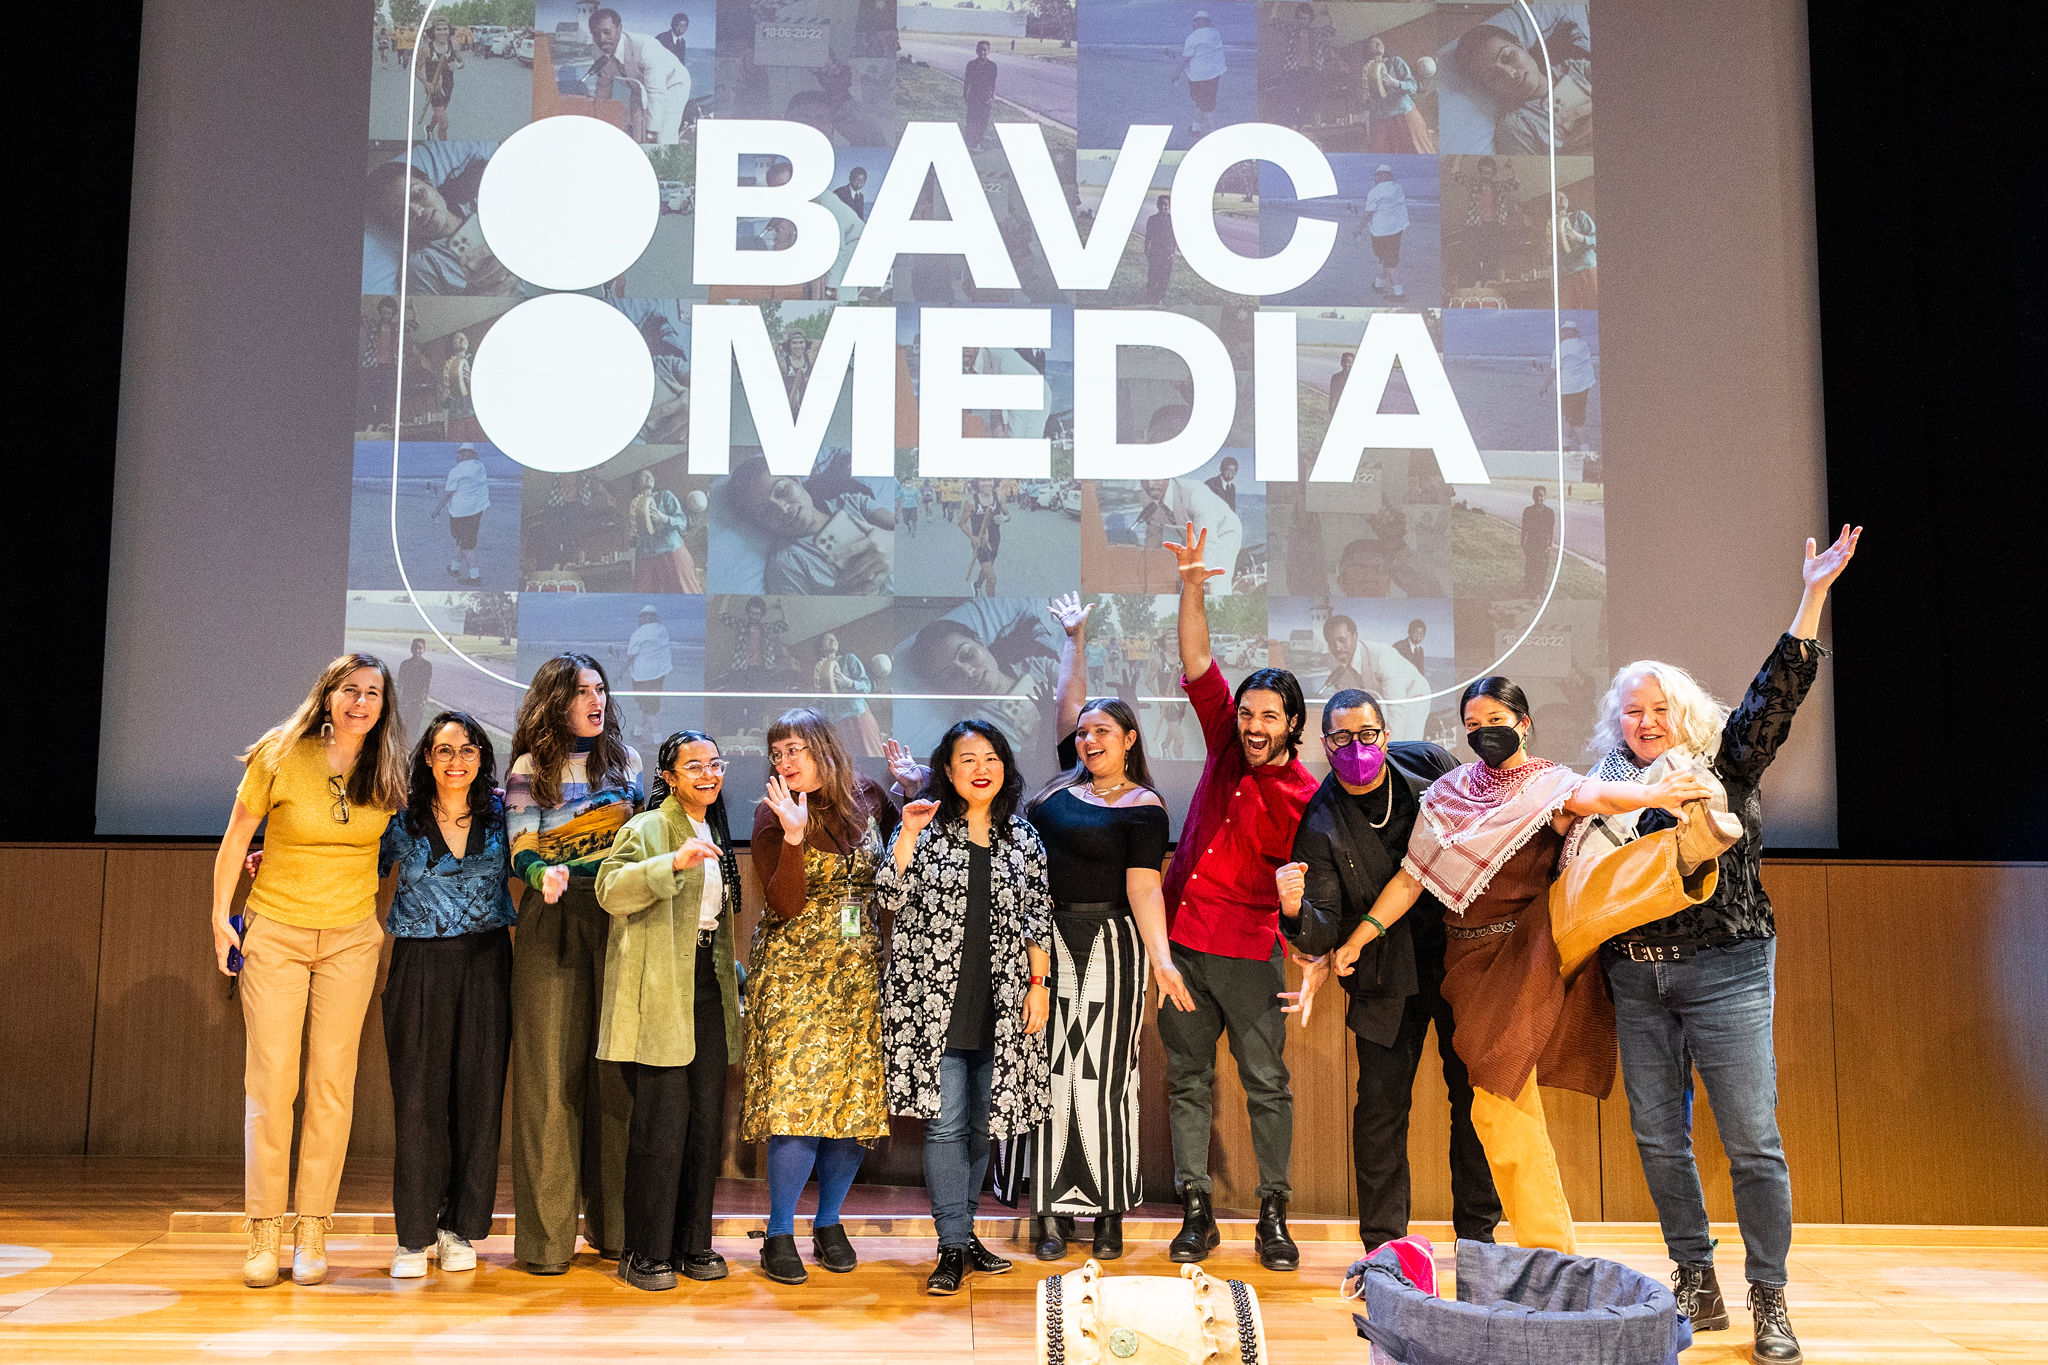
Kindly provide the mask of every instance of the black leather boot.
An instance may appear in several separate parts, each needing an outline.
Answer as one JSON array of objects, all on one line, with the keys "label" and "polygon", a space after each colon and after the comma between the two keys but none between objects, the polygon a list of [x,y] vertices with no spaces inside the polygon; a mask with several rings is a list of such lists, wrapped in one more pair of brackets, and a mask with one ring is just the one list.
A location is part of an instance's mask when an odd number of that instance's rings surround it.
[{"label": "black leather boot", "polygon": [[798,1252],[793,1234],[777,1234],[766,1237],[762,1244],[761,1262],[764,1273],[772,1280],[786,1284],[803,1284],[808,1280],[807,1270]]},{"label": "black leather boot", "polygon": [[967,1247],[940,1247],[937,1266],[927,1279],[926,1293],[933,1296],[949,1296],[959,1292],[969,1271],[968,1252]]},{"label": "black leather boot", "polygon": [[626,1283],[638,1289],[657,1292],[676,1289],[678,1282],[676,1267],[671,1261],[653,1262],[629,1252],[620,1258],[620,1278]]},{"label": "black leather boot", "polygon": [[1695,1332],[1724,1330],[1730,1326],[1730,1317],[1712,1263],[1678,1265],[1673,1274],[1674,1291],[1680,1314],[1688,1318]]},{"label": "black leather boot", "polygon": [[1201,1262],[1221,1242],[1220,1233],[1213,1218],[1209,1190],[1188,1186],[1180,1191],[1184,1215],[1183,1226],[1169,1245],[1170,1261],[1177,1263]]},{"label": "black leather boot", "polygon": [[694,1281],[713,1281],[726,1278],[730,1269],[723,1256],[711,1249],[687,1254],[678,1265],[682,1273]]},{"label": "black leather boot", "polygon": [[970,1267],[978,1273],[996,1275],[1009,1272],[1014,1266],[1011,1261],[996,1254],[979,1241],[978,1237],[970,1236],[966,1251]]},{"label": "black leather boot", "polygon": [[1759,1365],[1796,1365],[1804,1359],[1790,1323],[1784,1287],[1751,1282],[1748,1303],[1753,1319],[1752,1359]]},{"label": "black leather boot", "polygon": [[840,1223],[813,1229],[814,1257],[826,1270],[836,1273],[848,1273],[855,1269],[858,1263],[856,1254]]},{"label": "black leather boot", "polygon": [[1261,1201],[1260,1215],[1255,1230],[1255,1243],[1258,1260],[1264,1268],[1274,1271],[1297,1271],[1299,1264],[1299,1251],[1287,1229],[1286,1220],[1287,1201],[1278,1195],[1269,1195]]},{"label": "black leather boot", "polygon": [[1067,1216],[1044,1215],[1034,1219],[1037,1226],[1034,1254],[1040,1261],[1057,1261],[1066,1255],[1069,1240],[1074,1232],[1074,1220]]},{"label": "black leather boot", "polygon": [[1120,1259],[1124,1252],[1122,1218],[1121,1213],[1098,1215],[1093,1222],[1092,1255],[1099,1261]]}]

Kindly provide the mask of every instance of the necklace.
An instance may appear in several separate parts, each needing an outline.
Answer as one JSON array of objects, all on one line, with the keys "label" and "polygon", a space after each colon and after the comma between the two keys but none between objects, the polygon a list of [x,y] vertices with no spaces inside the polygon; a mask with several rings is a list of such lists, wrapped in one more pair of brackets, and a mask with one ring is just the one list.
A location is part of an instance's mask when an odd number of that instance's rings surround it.
[{"label": "necklace", "polygon": [[1111,796],[1131,785],[1128,779],[1120,779],[1109,787],[1106,791],[1095,784],[1091,778],[1087,785],[1098,800],[1105,801]]},{"label": "necklace", "polygon": [[1385,827],[1391,816],[1393,790],[1392,783],[1396,779],[1392,773],[1386,773],[1383,780],[1387,783],[1386,809],[1379,821],[1372,823],[1370,827],[1374,829],[1380,829]]}]

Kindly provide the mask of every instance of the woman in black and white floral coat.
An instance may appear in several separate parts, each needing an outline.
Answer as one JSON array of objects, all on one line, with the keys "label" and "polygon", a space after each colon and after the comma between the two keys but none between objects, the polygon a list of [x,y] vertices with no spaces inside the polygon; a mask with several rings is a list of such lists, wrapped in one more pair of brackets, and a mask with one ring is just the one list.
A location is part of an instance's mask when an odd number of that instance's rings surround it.
[{"label": "woman in black and white floral coat", "polygon": [[972,718],[953,725],[932,753],[925,798],[905,805],[892,861],[883,863],[876,880],[884,909],[894,917],[883,1021],[890,1112],[927,1120],[923,1162],[939,1240],[939,1264],[926,1283],[929,1294],[955,1294],[969,1272],[1003,1273],[1012,1267],[974,1238],[973,1217],[994,1137],[1005,1138],[1034,1129],[1048,1112],[1048,1053],[1035,1039],[1047,1021],[1051,899],[1044,848],[1033,828],[1016,814],[1023,786],[1007,739],[996,725]]}]

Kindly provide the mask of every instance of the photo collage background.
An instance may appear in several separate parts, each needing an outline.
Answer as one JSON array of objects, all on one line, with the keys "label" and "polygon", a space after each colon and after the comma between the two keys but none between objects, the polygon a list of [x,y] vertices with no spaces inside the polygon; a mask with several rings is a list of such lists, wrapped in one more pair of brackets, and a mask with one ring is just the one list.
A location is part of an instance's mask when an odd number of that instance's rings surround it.
[{"label": "photo collage background", "polygon": [[[1564,557],[1543,621],[1501,669],[1529,691],[1540,753],[1580,763],[1607,666],[1590,9],[1587,5],[1137,0],[985,0],[980,7],[865,0],[456,0],[419,22],[424,0],[379,0],[366,38],[372,79],[346,645],[402,663],[398,703],[410,729],[443,706],[470,710],[506,740],[521,693],[471,668],[421,624],[422,611],[466,655],[522,683],[552,653],[579,648],[605,662],[633,743],[648,751],[676,727],[708,728],[739,763],[736,791],[752,793],[766,724],[790,704],[818,704],[876,776],[886,737],[925,751],[962,714],[1004,724],[1033,784],[1053,770],[1052,693],[1062,639],[1046,599],[1073,590],[1096,605],[1087,636],[1090,691],[1135,699],[1174,806],[1199,774],[1200,730],[1178,697],[1171,541],[1190,520],[1209,533],[1214,648],[1231,681],[1267,663],[1294,669],[1312,699],[1349,685],[1418,700],[1485,669],[1529,627]],[[597,469],[558,476],[525,469],[491,446],[470,402],[470,360],[498,317],[537,292],[494,259],[476,218],[477,186],[498,143],[531,121],[563,113],[605,118],[640,141],[663,189],[652,245],[620,278],[592,291],[635,322],[655,358],[656,396],[638,439]],[[897,478],[852,476],[848,385],[807,479],[770,475],[736,384],[730,474],[689,473],[692,303],[758,304],[795,403],[835,306],[884,303],[898,308]],[[1296,313],[1302,469],[1311,465],[1373,310],[1412,310],[1424,316],[1493,482],[1449,486],[1428,451],[1368,451],[1350,484],[1262,484],[1252,478],[1252,318],[1260,307]],[[1238,367],[1238,413],[1228,446],[1188,476],[1149,483],[1072,479],[1073,308],[1159,307],[1196,316],[1223,339]],[[829,209],[843,232],[839,258],[817,281],[779,288],[702,287],[693,282],[695,125],[708,117],[785,118],[818,126],[837,151]],[[1050,437],[1052,478],[971,480],[917,478],[919,305],[1051,307],[1050,347],[968,351],[968,370],[1044,376],[1045,409],[969,411],[964,434]],[[1212,204],[1223,240],[1247,255],[1278,250],[1304,215],[1337,223],[1336,249],[1318,276],[1287,294],[1254,299],[1217,290],[1189,269],[1158,206],[1187,147],[1217,126],[1254,121],[1296,127],[1330,156],[1338,194],[1303,202],[1274,167],[1233,167]],[[880,289],[839,283],[905,122],[961,124],[1019,274],[1019,289],[980,289],[957,258],[904,256]],[[1065,292],[1053,282],[991,125],[1038,122],[1085,234],[1129,124],[1170,123],[1174,135],[1109,289]],[[1175,356],[1123,351],[1117,414],[1120,440],[1168,439],[1186,422],[1193,382]],[[1452,696],[1392,708],[1395,735],[1461,747]],[[767,220],[740,225],[739,247],[770,250],[793,229]],[[770,184],[783,169],[764,157],[742,161],[742,179]],[[1414,410],[1398,369],[1380,408]],[[1563,310],[1561,365],[1552,366],[1553,289]],[[949,216],[931,184],[917,216]],[[770,694],[656,698],[655,691]],[[1543,97],[1555,83],[1555,148]],[[1566,453],[1558,480],[1559,392]]]}]

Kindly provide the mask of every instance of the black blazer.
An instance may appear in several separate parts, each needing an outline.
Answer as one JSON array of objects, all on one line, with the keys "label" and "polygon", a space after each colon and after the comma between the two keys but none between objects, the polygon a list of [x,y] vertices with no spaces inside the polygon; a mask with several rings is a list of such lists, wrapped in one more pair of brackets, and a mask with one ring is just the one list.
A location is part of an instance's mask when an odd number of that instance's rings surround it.
[{"label": "black blazer", "polygon": [[[1300,916],[1279,916],[1280,927],[1292,945],[1307,956],[1329,953],[1347,938],[1400,867],[1378,836],[1358,815],[1333,774],[1325,779],[1304,810],[1293,846],[1292,860],[1308,864]],[[1385,1047],[1395,1042],[1408,999],[1419,992],[1422,973],[1441,980],[1444,954],[1443,905],[1426,891],[1414,907],[1362,952],[1351,976],[1338,978],[1349,996],[1346,1025],[1356,1034]],[[1459,765],[1442,747],[1424,742],[1396,742],[1387,747],[1392,772],[1418,797],[1435,779]]]}]

